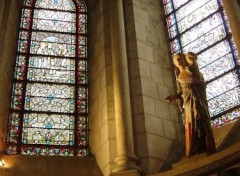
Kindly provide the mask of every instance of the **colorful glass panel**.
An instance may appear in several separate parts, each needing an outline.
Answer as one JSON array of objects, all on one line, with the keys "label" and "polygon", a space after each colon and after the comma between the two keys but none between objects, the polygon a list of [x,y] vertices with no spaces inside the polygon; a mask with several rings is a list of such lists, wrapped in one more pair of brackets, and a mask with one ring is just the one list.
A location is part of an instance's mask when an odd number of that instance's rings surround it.
[{"label": "colorful glass panel", "polygon": [[212,62],[208,64],[205,64],[205,66],[201,68],[201,73],[202,71],[204,78],[205,76],[205,81],[207,81],[211,80],[217,76],[221,75],[229,70],[233,69],[235,65],[233,60],[232,55],[233,54],[229,53],[228,54],[221,57],[219,59]]},{"label": "colorful glass panel", "polygon": [[225,14],[221,0],[186,0],[182,1],[176,0],[163,0],[170,40],[172,54],[182,52],[180,53],[195,52],[198,56],[198,63],[207,84],[207,97],[213,126],[218,126],[233,120],[239,118],[240,92],[239,93],[240,85],[240,73],[238,69],[239,63],[238,54],[234,42],[232,41],[231,32],[229,28],[228,20]]},{"label": "colorful glass panel", "polygon": [[239,102],[240,96],[240,88],[238,87],[235,88],[227,91],[213,98],[208,101],[208,103],[210,111],[211,116],[214,116],[218,114],[223,113],[226,111],[239,105],[240,101]]},{"label": "colorful glass panel", "polygon": [[72,0],[37,0],[35,6],[37,8],[53,9],[58,10],[71,11],[75,11],[76,9],[76,8]]},{"label": "colorful glass panel", "polygon": [[32,32],[31,47],[30,53],[33,54],[46,55],[61,56],[70,57],[74,57],[75,55],[75,45],[76,45],[75,41],[75,37],[74,35],[64,34],[54,33],[36,32]]},{"label": "colorful glass panel", "polygon": [[87,62],[87,12],[84,0],[25,0],[22,12],[19,36],[13,87],[12,96],[11,109],[9,117],[8,137],[6,151],[9,154],[19,154],[53,156],[86,156],[89,154],[88,143],[88,113]]},{"label": "colorful glass panel", "polygon": [[236,109],[226,113],[223,115],[222,114],[222,118],[217,118],[214,120],[212,120],[212,126],[214,127],[218,127],[222,125],[232,121],[236,119],[239,119],[240,115],[240,108],[238,108]]},{"label": "colorful glass panel", "polygon": [[37,8],[34,12],[33,29],[49,31],[65,32],[70,33],[75,33],[76,29],[75,25],[77,24],[75,22],[76,18],[76,14],[67,12],[48,10],[37,10]]}]

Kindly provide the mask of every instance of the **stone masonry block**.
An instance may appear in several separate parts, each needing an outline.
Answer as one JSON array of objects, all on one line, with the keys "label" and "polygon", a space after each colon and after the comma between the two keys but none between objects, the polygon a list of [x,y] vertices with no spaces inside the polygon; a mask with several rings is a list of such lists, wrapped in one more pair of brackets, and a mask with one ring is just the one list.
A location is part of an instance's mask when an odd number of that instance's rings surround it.
[{"label": "stone masonry block", "polygon": [[140,78],[136,78],[138,79],[130,80],[130,86],[131,96],[135,96],[140,95],[142,94],[142,90],[141,79]]},{"label": "stone masonry block", "polygon": [[97,78],[94,82],[90,82],[91,86],[90,87],[89,92],[91,96],[90,102],[94,101],[99,95],[100,93],[100,89],[101,91],[100,86],[100,82],[101,80],[99,74]]},{"label": "stone masonry block", "polygon": [[105,167],[101,168],[101,170],[104,176],[109,176],[111,172],[111,167],[110,169],[111,165],[106,165]]},{"label": "stone masonry block", "polygon": [[99,165],[99,166],[101,169],[102,171],[102,168],[106,167],[109,163],[109,154],[110,156],[109,149],[109,141],[107,142],[105,142],[99,149],[95,155],[97,161]]},{"label": "stone masonry block", "polygon": [[135,96],[132,98],[133,102],[133,107],[132,112],[135,114],[143,113],[144,111],[143,106],[144,108],[143,102],[143,98],[140,94],[139,96]]},{"label": "stone masonry block", "polygon": [[102,32],[103,34],[103,28],[104,30],[103,25],[104,27],[103,17],[104,16],[100,15],[97,17],[98,19],[96,26],[96,28],[97,32],[96,30],[97,33],[96,33],[98,37]]},{"label": "stone masonry block", "polygon": [[139,64],[140,74],[141,78],[145,78],[151,80],[150,64],[149,62],[142,59],[139,59]]},{"label": "stone masonry block", "polygon": [[157,24],[161,23],[162,22],[161,20],[161,16],[162,18],[160,11],[160,5],[158,1],[154,1],[157,2],[158,2],[158,3],[154,5],[154,7],[150,10],[148,11],[149,15],[149,21],[154,23]]},{"label": "stone masonry block", "polygon": [[170,50],[169,43],[169,39],[168,34],[166,28],[166,26],[163,26],[159,28],[158,27],[159,31],[157,34],[159,36],[155,36],[159,38],[159,40],[161,48],[165,49],[166,50]]},{"label": "stone masonry block", "polygon": [[140,163],[140,167],[143,168],[144,172],[147,173],[149,172],[149,166],[150,168],[149,163],[149,157],[145,157],[143,158],[139,158],[141,162]]},{"label": "stone masonry block", "polygon": [[141,79],[142,90],[142,94],[146,96],[151,97],[157,99],[158,99],[158,90],[157,83],[154,82],[150,80],[146,79],[142,78],[144,79]]},{"label": "stone masonry block", "polygon": [[146,97],[148,96],[143,96],[143,100],[144,112],[152,115],[156,115],[154,104],[154,98]]},{"label": "stone masonry block", "polygon": [[105,56],[103,50],[104,49],[103,42],[103,36],[101,36],[98,43],[99,47],[97,47],[98,49],[97,54],[98,52],[97,61],[97,68],[98,66],[97,70],[99,75],[105,67]]},{"label": "stone masonry block", "polygon": [[138,54],[137,43],[135,39],[134,40],[128,41],[128,43],[129,41],[127,50],[128,54],[128,59],[130,60],[138,58]]},{"label": "stone masonry block", "polygon": [[162,70],[160,66],[161,65],[151,64],[150,63],[151,76],[152,80],[157,83],[162,84],[164,83],[163,75]]},{"label": "stone masonry block", "polygon": [[100,92],[99,97],[99,109],[100,111],[107,102],[107,94],[106,89],[104,89]]},{"label": "stone masonry block", "polygon": [[108,136],[110,140],[116,140],[116,121],[112,119],[108,120],[108,125],[109,129],[108,132]]},{"label": "stone masonry block", "polygon": [[134,13],[135,21],[143,24],[147,26],[149,25],[148,12],[141,9],[135,6],[134,5],[133,11],[134,9]]},{"label": "stone masonry block", "polygon": [[169,53],[165,50],[161,48],[154,48],[153,52],[154,56],[154,63],[159,64],[160,67],[162,68],[169,69],[167,68],[172,68],[173,66],[174,65],[170,65],[170,59],[172,58],[169,58]]},{"label": "stone masonry block", "polygon": [[162,119],[160,119],[155,116],[150,115],[145,113],[146,125],[146,131],[152,133],[156,135],[163,136],[164,136],[164,131]]},{"label": "stone masonry block", "polygon": [[164,101],[164,99],[169,95],[174,94],[173,91],[174,93],[173,89],[171,92],[170,88],[169,88],[166,86],[159,84],[158,85],[159,96],[160,100]]},{"label": "stone masonry block", "polygon": [[101,112],[99,112],[94,116],[89,115],[89,118],[91,122],[92,120],[91,124],[92,124],[90,127],[90,131],[91,129],[95,131],[97,130],[101,130],[100,129],[102,125],[101,118]]},{"label": "stone masonry block", "polygon": [[182,121],[181,114],[177,105],[175,104],[169,104],[169,109],[171,122],[172,121],[180,123],[179,122],[181,123]]},{"label": "stone masonry block", "polygon": [[114,93],[113,86],[114,85],[110,85],[106,87],[107,91],[107,101],[110,102],[108,101],[113,101],[114,100],[114,96],[113,91]]},{"label": "stone masonry block", "polygon": [[162,101],[156,100],[155,101],[156,114],[159,118],[166,119],[170,119],[169,114],[168,104],[166,101],[166,103]]},{"label": "stone masonry block", "polygon": [[109,146],[110,150],[110,162],[114,162],[116,157],[117,157],[117,149],[116,145],[117,147],[117,143],[116,139],[111,139],[113,140],[109,140],[109,142],[110,148]]},{"label": "stone masonry block", "polygon": [[108,120],[107,106],[107,102],[106,102],[104,103],[103,104],[103,105],[101,109],[101,123],[103,123],[103,124],[107,122]]},{"label": "stone masonry block", "polygon": [[98,63],[97,59],[95,62],[91,63],[90,62],[89,68],[90,66],[89,75],[90,83],[95,83],[97,78],[99,77],[98,68],[97,63]]},{"label": "stone masonry block", "polygon": [[143,113],[133,116],[133,125],[134,133],[137,134],[144,133],[146,130],[145,117],[144,113]]},{"label": "stone masonry block", "polygon": [[175,123],[171,121],[167,120],[163,120],[163,124],[164,128],[165,137],[172,139],[175,139],[176,137],[176,132]]},{"label": "stone masonry block", "polygon": [[153,53],[153,49],[152,47],[148,45],[138,41],[137,43],[138,51],[138,57],[145,60],[146,61],[153,63],[154,61]]},{"label": "stone masonry block", "polygon": [[103,90],[101,89],[106,89],[106,71],[104,68],[100,75],[100,89]]},{"label": "stone masonry block", "polygon": [[174,86],[175,80],[175,78],[173,82],[173,80],[174,74],[169,70],[163,69],[163,73],[164,81],[165,85],[166,85],[173,88]]},{"label": "stone masonry block", "polygon": [[170,147],[172,143],[172,140],[167,139],[167,138],[154,135],[150,134],[147,135],[148,139],[148,143],[149,155],[155,158],[162,159],[166,159],[167,156],[169,152]]},{"label": "stone masonry block", "polygon": [[148,156],[148,150],[147,141],[147,137],[146,133],[141,133],[143,134],[139,134],[135,135],[136,140],[137,142],[137,146],[136,153],[139,158],[146,157]]},{"label": "stone masonry block", "polygon": [[112,66],[110,65],[105,67],[106,75],[106,84],[107,86],[112,85],[113,85],[113,73]]},{"label": "stone masonry block", "polygon": [[146,34],[147,42],[155,46],[159,46],[159,40],[157,36],[158,29],[157,28],[149,27],[147,28],[146,29]]},{"label": "stone masonry block", "polygon": [[146,41],[147,38],[146,37],[147,34],[146,27],[144,24],[137,22],[135,22],[136,35],[137,37],[138,38],[144,41]]},{"label": "stone masonry block", "polygon": [[109,135],[108,129],[108,125],[107,120],[101,127],[99,133],[100,131],[100,137],[101,141],[100,139],[100,145],[102,145],[106,142],[108,141],[108,133]]},{"label": "stone masonry block", "polygon": [[108,116],[107,116],[109,120],[112,119],[110,120],[115,119],[115,114],[114,101],[108,101],[107,106],[107,110]]},{"label": "stone masonry block", "polygon": [[159,172],[159,170],[164,163],[164,160],[160,159],[156,159],[155,157],[150,157],[149,160],[149,167],[150,165],[149,169],[148,174],[154,174]]},{"label": "stone masonry block", "polygon": [[130,79],[139,78],[140,74],[139,61],[138,59],[133,59],[135,60],[131,60],[129,61],[130,73]]},{"label": "stone masonry block", "polygon": [[90,142],[90,149],[92,153],[92,154],[96,155],[95,154],[100,147],[100,135],[99,130],[93,131],[94,130],[90,130],[90,137],[91,135]]}]

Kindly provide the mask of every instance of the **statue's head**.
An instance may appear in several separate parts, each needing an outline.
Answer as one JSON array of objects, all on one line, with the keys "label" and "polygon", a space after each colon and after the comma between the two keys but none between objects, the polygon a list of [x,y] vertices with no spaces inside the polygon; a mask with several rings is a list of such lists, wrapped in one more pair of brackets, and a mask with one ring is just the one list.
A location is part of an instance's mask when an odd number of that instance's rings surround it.
[{"label": "statue's head", "polygon": [[187,54],[186,52],[186,61],[187,61],[189,65],[194,65],[192,64],[196,63],[197,59],[197,55],[196,54],[192,52],[188,52]]},{"label": "statue's head", "polygon": [[180,67],[186,67],[187,66],[187,62],[184,54],[180,53],[176,53],[178,54],[174,54],[173,57],[173,62],[175,66],[179,68]]},{"label": "statue's head", "polygon": [[178,54],[174,54],[173,57],[173,61],[175,68],[174,66],[176,75],[178,78],[179,72],[180,74],[180,69],[183,68],[188,67],[189,64],[187,62],[184,54],[180,53],[176,53]]}]

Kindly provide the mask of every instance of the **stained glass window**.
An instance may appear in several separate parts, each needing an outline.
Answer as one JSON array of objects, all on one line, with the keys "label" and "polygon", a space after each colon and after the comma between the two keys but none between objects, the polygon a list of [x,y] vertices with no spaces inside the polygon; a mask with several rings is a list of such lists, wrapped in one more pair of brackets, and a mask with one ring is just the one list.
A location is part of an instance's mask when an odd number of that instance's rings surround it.
[{"label": "stained glass window", "polygon": [[169,34],[171,48],[172,54],[177,53],[195,52],[198,56],[198,64],[207,84],[207,96],[212,123],[213,126],[217,127],[234,120],[240,117],[240,71],[239,67],[240,63],[234,42],[233,42],[227,18],[224,11],[222,0],[163,0]]},{"label": "stained glass window", "polygon": [[53,156],[87,156],[89,152],[88,143],[88,104],[87,59],[87,9],[84,0],[25,0],[22,10],[15,71],[11,105],[11,109],[9,117],[8,134],[6,152],[10,154],[44,155]]}]

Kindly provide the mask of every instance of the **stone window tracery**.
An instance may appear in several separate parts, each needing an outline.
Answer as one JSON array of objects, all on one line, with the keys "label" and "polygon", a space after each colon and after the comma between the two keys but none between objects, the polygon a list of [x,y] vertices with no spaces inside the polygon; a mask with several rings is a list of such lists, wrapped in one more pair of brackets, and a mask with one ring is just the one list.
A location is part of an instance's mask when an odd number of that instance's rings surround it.
[{"label": "stone window tracery", "polygon": [[8,134],[6,152],[10,154],[44,155],[53,156],[87,156],[89,152],[88,143],[88,99],[87,64],[87,9],[84,0],[25,0],[22,10],[18,44],[11,105],[8,127]]}]

